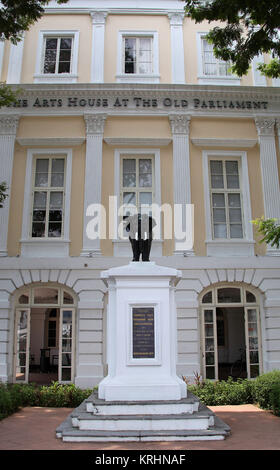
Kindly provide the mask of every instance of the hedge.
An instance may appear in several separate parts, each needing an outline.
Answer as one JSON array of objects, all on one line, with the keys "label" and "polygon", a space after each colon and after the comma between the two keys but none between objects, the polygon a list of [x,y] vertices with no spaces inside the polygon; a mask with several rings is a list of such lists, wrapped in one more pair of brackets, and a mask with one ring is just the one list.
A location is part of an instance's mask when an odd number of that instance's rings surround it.
[{"label": "hedge", "polygon": [[[195,385],[188,384],[188,390],[198,397],[202,402],[208,406],[223,405],[235,405],[253,403],[258,404],[261,408],[271,410],[275,415],[280,416],[280,370],[277,370],[261,375],[254,380],[242,379],[235,381],[230,377],[225,381],[197,380]],[[13,413],[22,407],[29,406],[56,407],[64,407],[75,408],[92,393],[93,389],[81,389],[72,384],[61,384],[54,382],[49,386],[38,386],[35,384],[0,384],[0,420]]]}]

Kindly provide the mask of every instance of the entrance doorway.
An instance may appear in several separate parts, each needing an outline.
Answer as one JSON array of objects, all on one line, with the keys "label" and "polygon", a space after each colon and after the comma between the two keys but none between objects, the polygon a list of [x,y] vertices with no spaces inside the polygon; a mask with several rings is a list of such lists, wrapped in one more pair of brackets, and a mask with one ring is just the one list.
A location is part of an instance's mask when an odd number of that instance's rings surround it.
[{"label": "entrance doorway", "polygon": [[235,379],[242,378],[253,378],[259,375],[262,369],[261,346],[261,336],[259,312],[256,295],[247,288],[242,287],[224,286],[220,286],[207,291],[202,297],[202,313],[201,317],[202,321],[201,330],[202,334],[201,349],[203,376],[204,378],[216,380],[225,380],[230,376]]},{"label": "entrance doorway", "polygon": [[75,310],[73,296],[65,289],[49,286],[35,286],[18,293],[16,300],[14,337],[14,354],[13,381],[22,383],[33,382],[40,384],[48,384],[55,380],[64,383],[73,382],[74,375]]}]

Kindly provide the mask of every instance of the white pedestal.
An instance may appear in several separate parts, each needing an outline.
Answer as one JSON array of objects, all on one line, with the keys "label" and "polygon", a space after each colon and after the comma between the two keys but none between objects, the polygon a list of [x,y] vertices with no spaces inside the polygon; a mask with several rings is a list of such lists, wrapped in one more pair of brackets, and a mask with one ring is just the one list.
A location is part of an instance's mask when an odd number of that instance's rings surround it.
[{"label": "white pedestal", "polygon": [[177,325],[176,310],[174,298],[174,287],[180,278],[181,273],[175,269],[159,266],[152,262],[129,262],[131,264],[102,272],[101,276],[107,284],[109,289],[109,296],[107,320],[107,349],[108,375],[99,384],[99,398],[108,401],[180,400],[187,395],[186,385],[176,374],[177,338]]}]

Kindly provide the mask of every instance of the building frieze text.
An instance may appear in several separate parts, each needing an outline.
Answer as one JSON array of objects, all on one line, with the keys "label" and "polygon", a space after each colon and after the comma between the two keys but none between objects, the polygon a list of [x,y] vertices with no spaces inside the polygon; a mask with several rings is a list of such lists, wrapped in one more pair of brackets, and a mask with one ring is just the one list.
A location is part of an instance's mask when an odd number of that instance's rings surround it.
[{"label": "building frieze text", "polygon": [[150,98],[137,95],[132,97],[120,96],[110,97],[97,97],[99,98],[70,96],[66,97],[52,97],[45,97],[23,98],[18,100],[9,106],[9,108],[23,108],[36,109],[59,108],[92,108],[105,110],[110,109],[148,109],[152,110],[156,109],[201,110],[235,110],[240,111],[244,110],[248,111],[255,110],[269,110],[269,101],[234,99],[204,99],[197,97],[189,99],[173,98],[168,96],[161,98]]}]

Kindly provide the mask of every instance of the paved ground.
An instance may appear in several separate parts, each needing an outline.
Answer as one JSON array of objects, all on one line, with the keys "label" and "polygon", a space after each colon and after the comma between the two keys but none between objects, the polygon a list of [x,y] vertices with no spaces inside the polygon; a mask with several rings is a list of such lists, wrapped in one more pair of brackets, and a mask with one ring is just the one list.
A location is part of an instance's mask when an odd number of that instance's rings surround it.
[{"label": "paved ground", "polygon": [[27,407],[0,422],[0,450],[106,450],[110,451],[129,450],[245,450],[280,450],[280,418],[275,416],[268,411],[261,410],[253,405],[242,405],[238,406],[225,406],[209,407],[226,423],[231,427],[231,435],[223,441],[185,442],[124,443],[65,443],[55,437],[55,428],[61,424],[72,410],[68,408],[53,408]]}]

